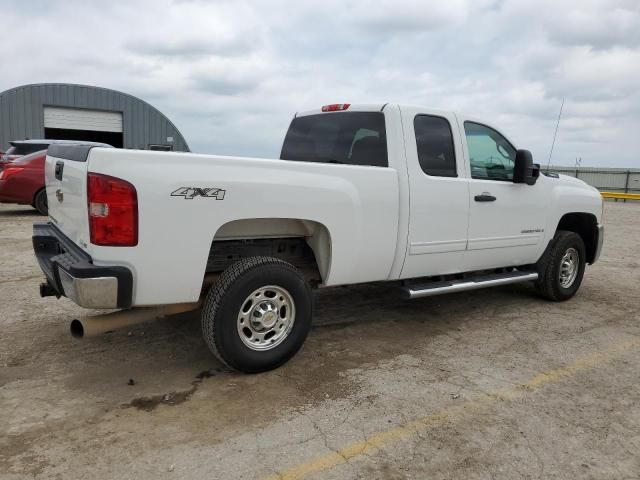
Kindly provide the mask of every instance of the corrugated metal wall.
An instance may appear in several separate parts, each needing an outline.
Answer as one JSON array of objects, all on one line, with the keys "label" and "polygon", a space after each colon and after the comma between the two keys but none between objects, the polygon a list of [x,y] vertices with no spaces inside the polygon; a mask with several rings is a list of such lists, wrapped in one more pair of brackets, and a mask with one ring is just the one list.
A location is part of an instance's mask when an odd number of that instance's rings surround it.
[{"label": "corrugated metal wall", "polygon": [[168,144],[167,137],[173,137],[173,150],[178,151],[189,151],[187,143],[181,134],[168,118],[149,104],[133,96],[104,88],[67,84],[36,84],[19,87],[0,93],[0,149],[7,149],[9,141],[30,138],[44,138],[44,105],[114,111],[122,112],[124,124],[124,147],[134,149],[147,149],[149,144]]},{"label": "corrugated metal wall", "polygon": [[628,193],[640,193],[640,169],[600,168],[586,167],[572,168],[574,167],[550,166],[551,171],[579,178],[589,184],[601,191],[619,192]]}]

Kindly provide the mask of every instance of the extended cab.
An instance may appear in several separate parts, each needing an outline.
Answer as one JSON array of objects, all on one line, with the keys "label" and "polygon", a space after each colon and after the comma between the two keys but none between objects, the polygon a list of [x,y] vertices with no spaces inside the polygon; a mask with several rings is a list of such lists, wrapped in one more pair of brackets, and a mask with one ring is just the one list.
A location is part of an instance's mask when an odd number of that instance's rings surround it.
[{"label": "extended cab", "polygon": [[527,150],[520,150],[500,131],[481,121],[453,113],[396,104],[364,105],[335,104],[295,115],[285,138],[279,160],[115,149],[89,145],[51,145],[45,167],[50,223],[34,225],[34,250],[48,281],[40,287],[43,295],[67,296],[83,307],[143,310],[136,307],[195,308],[202,299],[202,334],[211,351],[225,364],[249,373],[278,367],[297,352],[310,330],[312,313],[311,288],[370,282],[386,282],[408,298],[521,282],[533,282],[541,295],[556,302],[573,297],[581,283],[586,265],[597,261],[603,242],[602,201],[598,191],[581,181],[560,175],[542,173]]}]

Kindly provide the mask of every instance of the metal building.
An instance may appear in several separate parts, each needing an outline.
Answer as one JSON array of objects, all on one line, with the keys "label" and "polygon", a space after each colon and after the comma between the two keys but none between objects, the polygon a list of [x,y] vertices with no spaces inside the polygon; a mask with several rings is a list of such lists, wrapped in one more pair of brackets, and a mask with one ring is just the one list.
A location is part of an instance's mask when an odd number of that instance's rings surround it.
[{"label": "metal building", "polygon": [[120,148],[189,151],[188,145],[182,135],[171,121],[163,114],[145,101],[128,94],[100,87],[69,84],[46,83],[21,86],[0,93],[0,150],[6,150],[11,140],[38,139],[60,139],[93,141],[106,143]]}]

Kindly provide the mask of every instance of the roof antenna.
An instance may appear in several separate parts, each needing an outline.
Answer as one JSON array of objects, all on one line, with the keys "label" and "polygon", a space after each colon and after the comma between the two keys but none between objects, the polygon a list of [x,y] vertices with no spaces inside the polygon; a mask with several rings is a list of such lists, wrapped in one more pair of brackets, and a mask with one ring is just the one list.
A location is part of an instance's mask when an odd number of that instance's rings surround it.
[{"label": "roof antenna", "polygon": [[564,104],[564,97],[563,97],[559,113],[555,130],[551,147],[546,171],[549,172],[549,169],[553,151],[559,126]]}]

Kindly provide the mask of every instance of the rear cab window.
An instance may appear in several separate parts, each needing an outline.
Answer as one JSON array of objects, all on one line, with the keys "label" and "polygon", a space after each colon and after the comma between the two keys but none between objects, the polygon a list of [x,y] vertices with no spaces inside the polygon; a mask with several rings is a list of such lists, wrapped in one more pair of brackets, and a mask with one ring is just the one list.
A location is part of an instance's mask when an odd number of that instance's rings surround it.
[{"label": "rear cab window", "polygon": [[283,160],[384,167],[388,167],[388,158],[385,119],[383,112],[336,112],[302,116],[294,118],[286,135],[280,157]]}]

